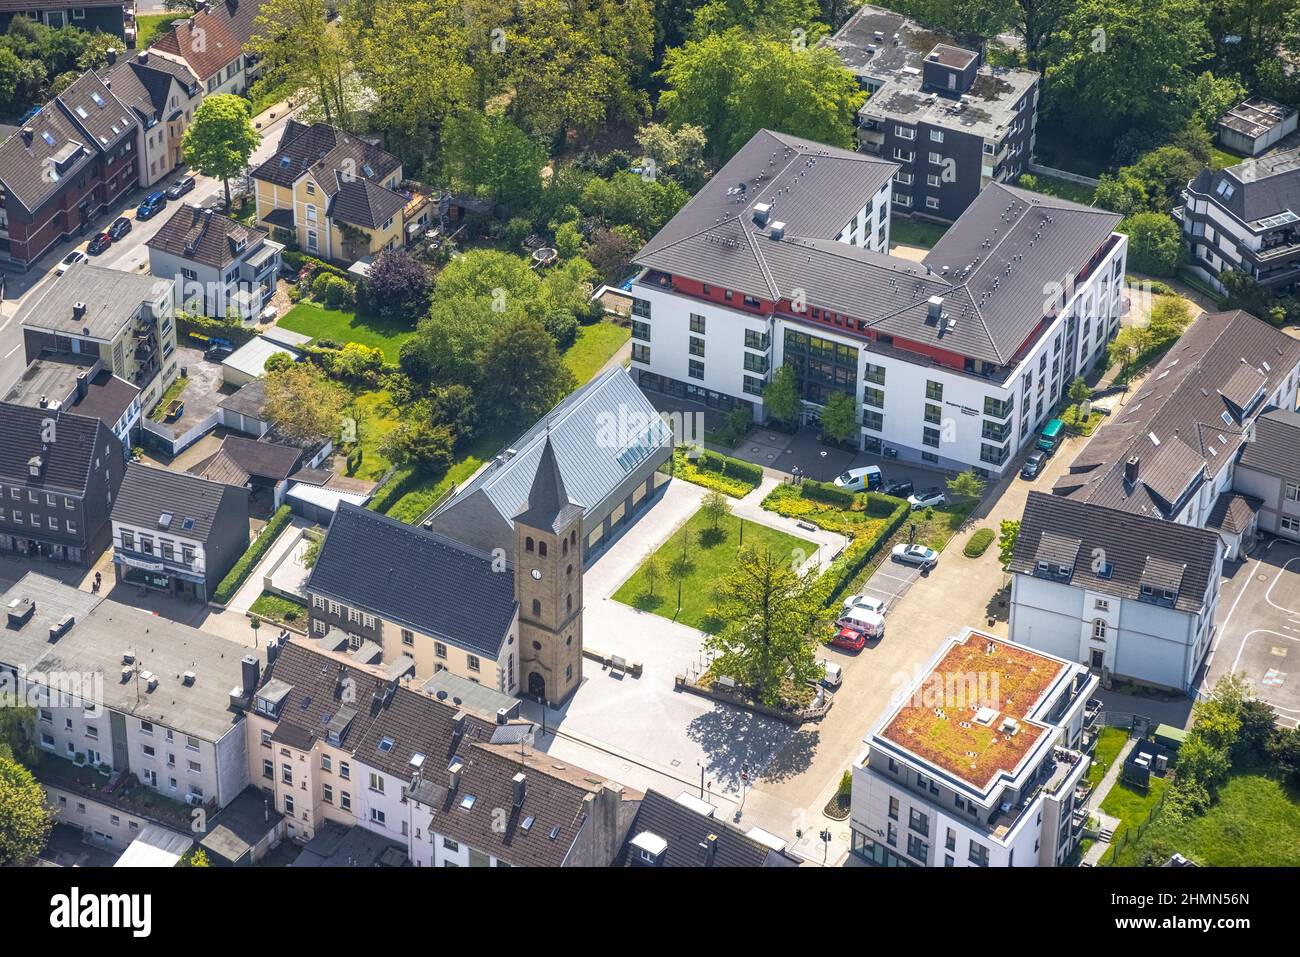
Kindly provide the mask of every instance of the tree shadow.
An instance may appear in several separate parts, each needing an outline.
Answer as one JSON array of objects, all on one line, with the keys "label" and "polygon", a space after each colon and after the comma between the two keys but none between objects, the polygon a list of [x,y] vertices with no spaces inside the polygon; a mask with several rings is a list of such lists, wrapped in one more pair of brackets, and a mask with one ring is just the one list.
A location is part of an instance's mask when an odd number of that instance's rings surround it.
[{"label": "tree shadow", "polygon": [[663,605],[665,598],[663,594],[651,594],[644,592],[634,597],[632,603],[633,607],[646,612],[656,613],[659,608]]},{"label": "tree shadow", "polygon": [[698,544],[704,548],[712,548],[725,541],[727,534],[725,530],[721,528],[706,528],[699,533],[698,540]]}]

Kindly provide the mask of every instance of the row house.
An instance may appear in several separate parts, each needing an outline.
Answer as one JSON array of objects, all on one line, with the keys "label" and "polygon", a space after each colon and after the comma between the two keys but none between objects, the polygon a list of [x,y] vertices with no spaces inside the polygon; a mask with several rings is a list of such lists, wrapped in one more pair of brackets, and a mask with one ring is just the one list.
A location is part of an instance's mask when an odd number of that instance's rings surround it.
[{"label": "row house", "polygon": [[137,37],[136,0],[0,0],[0,33],[7,33],[14,19],[23,18],[58,30],[70,26],[89,33],[97,32],[117,35],[127,46],[134,46]]},{"label": "row house", "polygon": [[30,363],[4,397],[4,401],[57,413],[63,411],[100,420],[121,441],[124,457],[134,448],[141,416],[140,390],[109,371],[99,358],[68,353],[44,352]]},{"label": "row house", "polygon": [[841,392],[855,400],[862,450],[940,468],[1002,475],[1063,397],[1070,381],[1102,360],[1124,310],[1123,281],[1128,239],[1115,231],[1118,215],[996,183],[986,187],[919,264],[843,240],[848,225],[889,186],[896,164],[760,130],[633,259],[643,270],[632,284],[632,370],[642,387],[724,409],[746,404],[759,422],[767,418],[762,397],[776,367],[791,366],[803,401],[803,423],[817,424],[830,393]]},{"label": "row house", "polygon": [[174,22],[171,29],[151,45],[151,52],[186,65],[201,85],[203,95],[226,93],[241,95],[247,93],[259,74],[256,61],[246,53],[244,47],[256,32],[255,22],[265,0],[198,0],[192,15]]},{"label": "row house", "polygon": [[867,750],[852,766],[851,851],[876,866],[1017,867],[1066,865],[1077,849],[1086,823],[1087,772],[1095,739],[1087,730],[1086,704],[1099,679],[1069,661],[967,628],[942,646],[898,704],[890,709],[866,738]]},{"label": "row house", "polygon": [[305,843],[330,824],[368,830],[400,846],[414,866],[608,866],[615,859],[636,813],[639,796],[576,768],[558,768],[525,746],[530,724],[509,721],[503,712],[487,716],[443,701],[412,683],[409,658],[393,667],[370,667],[341,654],[323,650],[310,640],[293,638],[276,648],[251,704],[248,721],[249,775],[284,816],[286,837]]},{"label": "row house", "polygon": [[202,86],[187,65],[146,50],[123,58],[115,49],[108,52],[108,65],[98,73],[102,81],[122,104],[131,109],[137,121],[137,151],[139,158],[139,186],[146,188],[152,187],[183,165],[183,136],[191,121],[203,94]]},{"label": "row house", "polygon": [[116,204],[138,184],[139,170],[137,163],[139,123],[133,110],[123,105],[97,75],[88,71],[24,122],[19,129],[0,144],[0,258],[9,265],[25,271],[58,242],[87,234],[96,217]]}]

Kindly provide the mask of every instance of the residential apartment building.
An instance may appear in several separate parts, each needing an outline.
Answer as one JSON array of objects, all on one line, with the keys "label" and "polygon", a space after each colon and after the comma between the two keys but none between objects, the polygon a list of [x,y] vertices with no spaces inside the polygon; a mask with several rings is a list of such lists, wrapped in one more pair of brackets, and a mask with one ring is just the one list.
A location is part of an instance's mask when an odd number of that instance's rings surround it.
[{"label": "residential apartment building", "polygon": [[1186,185],[1182,206],[1174,210],[1190,252],[1189,267],[1201,278],[1222,292],[1219,274],[1228,268],[1248,275],[1260,285],[1282,295],[1300,290],[1300,148],[1271,154],[1218,170],[1205,169]]},{"label": "residential apartment building", "polygon": [[129,463],[111,514],[115,580],[205,602],[249,545],[248,493],[245,489],[138,463]]},{"label": "residential apartment building", "polygon": [[1300,380],[1300,343],[1278,329],[1241,311],[1203,315],[1193,322],[1108,423],[1078,454],[1052,488],[1053,494],[1134,514],[1217,531],[1224,542],[1226,560],[1238,559],[1244,533],[1253,523],[1240,514],[1259,507],[1236,492],[1235,473],[1237,460],[1250,440],[1262,413],[1268,408],[1295,409]]},{"label": "residential apartment building", "polygon": [[404,244],[405,210],[425,206],[413,193],[402,191],[402,164],[396,157],[358,137],[322,123],[307,125],[291,120],[285,126],[276,154],[250,173],[256,192],[257,223],[269,228],[276,239],[296,244],[314,257],[348,263]]},{"label": "residential apartment building", "polygon": [[880,245],[858,246],[840,239],[864,207],[883,209],[894,164],[760,130],[633,259],[644,269],[633,284],[632,370],[642,387],[726,409],[746,403],[760,422],[768,418],[761,397],[775,367],[792,366],[804,404],[803,421],[814,424],[833,390],[852,396],[859,411],[861,449],[936,467],[1001,475],[1061,400],[1070,380],[1100,361],[1122,315],[1127,238],[1115,232],[1118,215],[995,183],[982,192],[921,263],[889,256]]},{"label": "residential apartment building", "polygon": [[1254,437],[1245,446],[1237,463],[1234,478],[1234,488],[1246,501],[1242,527],[1248,534],[1259,531],[1294,540],[1300,540],[1300,414],[1286,409],[1271,409],[1259,416],[1255,423]]},{"label": "residential apartment building", "polygon": [[59,241],[87,234],[94,219],[126,195],[138,183],[137,146],[139,123],[131,109],[123,105],[93,72],[85,73],[0,143],[0,257],[11,267],[26,270]]},{"label": "residential apartment building", "polygon": [[967,628],[940,648],[906,698],[888,711],[866,739],[867,753],[853,764],[851,810],[852,852],[879,866],[1010,867],[1066,865],[1077,848],[1088,815],[1084,806],[1091,737],[1085,733],[1085,706],[1099,679],[1069,661]]},{"label": "residential apartment building", "polygon": [[896,12],[865,4],[825,44],[835,51],[869,96],[857,114],[858,142],[862,150],[899,164],[891,195],[896,213],[947,222],[955,221],[990,182],[1013,182],[1029,165],[1035,145],[1039,76],[1033,71],[993,67],[983,61],[984,40],[976,37],[956,38],[930,29]]},{"label": "residential apartment building", "polygon": [[7,32],[15,18],[22,17],[55,29],[71,26],[89,33],[99,32],[118,35],[127,44],[133,46],[136,38],[136,0],[0,0],[0,33]]},{"label": "residential apartment building", "polygon": [[148,242],[150,271],[155,276],[175,280],[187,309],[222,319],[231,313],[249,321],[257,318],[273,293],[280,267],[283,245],[270,241],[267,231],[246,226],[231,218],[198,206],[182,206],[174,212]]},{"label": "residential apartment building", "polygon": [[26,359],[30,362],[49,352],[95,357],[114,375],[140,390],[140,404],[150,411],[179,373],[175,329],[176,284],[173,279],[162,279],[82,263],[71,266],[64,275],[29,297],[15,316],[22,329]]},{"label": "residential apartment building", "polygon": [[1213,644],[1225,548],[1215,531],[1033,491],[1028,498],[1009,570],[1012,574],[1009,634],[1012,641],[1080,664],[1102,676],[1183,692],[1191,687]]},{"label": "residential apartment building", "polygon": [[119,102],[131,109],[137,122],[136,148],[139,159],[139,185],[146,188],[153,186],[183,165],[182,146],[183,136],[203,95],[202,86],[187,64],[145,51],[124,57],[116,51],[109,51],[108,64],[98,75]]},{"label": "residential apartment building", "polygon": [[531,726],[482,715],[436,698],[404,681],[411,671],[409,658],[392,668],[369,667],[303,639],[292,639],[275,650],[249,716],[249,773],[285,816],[286,836],[306,843],[326,826],[359,827],[382,836],[402,848],[414,866],[606,866],[614,860],[635,815],[639,796],[576,768],[562,768],[534,753],[524,741]]},{"label": "residential apartment building", "polygon": [[4,397],[4,401],[45,410],[52,413],[63,411],[98,419],[121,441],[124,456],[130,455],[141,416],[140,389],[109,372],[98,357],[66,353],[45,352],[29,364],[19,379]]},{"label": "residential apartment building", "polygon": [[[133,774],[140,784],[181,805],[212,810],[228,803],[250,782],[242,712],[232,705],[232,686],[238,692],[248,675],[227,640],[30,572],[0,597],[7,616],[7,628],[0,652],[0,665],[15,676],[21,691],[36,698],[35,744],[48,754],[102,774],[105,786]],[[253,649],[244,649],[255,672],[258,659]]]},{"label": "residential apartment building", "polygon": [[622,867],[698,868],[755,867],[798,867],[799,861],[786,852],[786,843],[779,838],[757,827],[743,831],[718,817],[714,806],[688,792],[681,792],[675,800],[649,789],[645,794],[615,864]]},{"label": "residential apartment building", "polygon": [[121,441],[97,418],[0,402],[0,553],[87,566],[107,541],[109,513],[123,476],[124,458]]},{"label": "residential apartment building", "polygon": [[256,62],[245,53],[244,46],[256,32],[255,21],[265,0],[200,0],[192,16],[176,21],[168,32],[151,45],[152,52],[186,65],[202,86],[204,96],[219,93],[246,94],[259,73]]}]

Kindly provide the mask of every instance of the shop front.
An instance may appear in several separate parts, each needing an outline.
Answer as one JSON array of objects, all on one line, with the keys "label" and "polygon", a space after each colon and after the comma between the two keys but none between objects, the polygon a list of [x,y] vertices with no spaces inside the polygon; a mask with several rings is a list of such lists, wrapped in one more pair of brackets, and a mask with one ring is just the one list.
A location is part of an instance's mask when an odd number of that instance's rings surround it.
[{"label": "shop front", "polygon": [[124,554],[119,550],[113,555],[117,581],[173,595],[192,598],[199,601],[206,601],[205,581],[201,576],[168,566],[165,562],[146,559]]}]

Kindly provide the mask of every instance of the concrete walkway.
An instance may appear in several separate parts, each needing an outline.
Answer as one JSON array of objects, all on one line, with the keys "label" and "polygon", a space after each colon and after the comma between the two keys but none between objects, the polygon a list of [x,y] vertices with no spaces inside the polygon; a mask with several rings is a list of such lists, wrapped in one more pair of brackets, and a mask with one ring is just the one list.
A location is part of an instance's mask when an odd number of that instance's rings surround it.
[{"label": "concrete walkway", "polygon": [[[1086,808],[1088,814],[1097,816],[1105,827],[1113,832],[1122,822],[1100,812],[1100,806],[1119,778],[1125,761],[1138,739],[1130,736],[1096,788],[1090,793]],[[1109,848],[1111,843],[1099,839],[1089,849],[1082,863],[1088,866],[1096,866]]]},{"label": "concrete walkway", "polygon": [[768,474],[765,469],[764,477],[759,486],[742,498],[731,502],[731,513],[741,519],[784,531],[799,538],[814,542],[817,547],[815,552],[800,564],[799,570],[804,573],[814,568],[820,573],[851,543],[847,536],[815,527],[801,527],[798,520],[782,516],[775,512],[764,509],[761,504],[765,497],[782,482],[775,474]]}]

